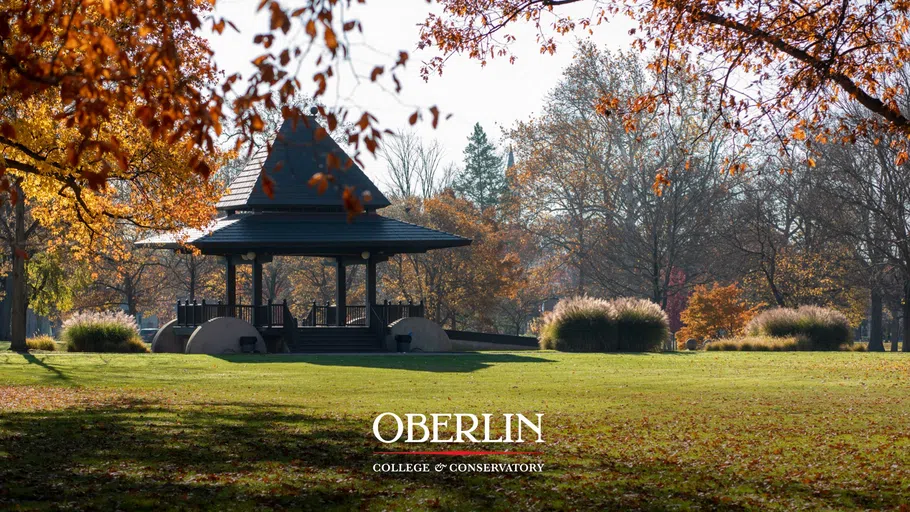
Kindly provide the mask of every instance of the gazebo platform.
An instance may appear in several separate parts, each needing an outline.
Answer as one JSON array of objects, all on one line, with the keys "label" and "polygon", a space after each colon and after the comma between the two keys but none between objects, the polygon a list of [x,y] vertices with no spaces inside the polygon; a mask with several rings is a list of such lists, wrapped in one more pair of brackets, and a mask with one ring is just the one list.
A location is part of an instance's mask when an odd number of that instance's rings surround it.
[{"label": "gazebo platform", "polygon": [[[338,309],[335,305],[311,303],[308,314],[298,320],[292,315],[287,302],[261,305],[231,305],[220,303],[208,303],[204,301],[178,301],[176,307],[176,321],[173,327],[175,334],[188,337],[203,323],[218,317],[233,317],[245,320],[257,328],[269,345],[274,345],[276,341],[283,342],[290,352],[360,351],[382,350],[385,333],[385,329],[370,329],[366,321],[366,306],[347,306],[344,322],[340,326],[336,316]],[[423,317],[425,310],[423,303],[385,302],[381,304],[375,304],[373,308],[381,322],[385,327],[402,318]]]}]

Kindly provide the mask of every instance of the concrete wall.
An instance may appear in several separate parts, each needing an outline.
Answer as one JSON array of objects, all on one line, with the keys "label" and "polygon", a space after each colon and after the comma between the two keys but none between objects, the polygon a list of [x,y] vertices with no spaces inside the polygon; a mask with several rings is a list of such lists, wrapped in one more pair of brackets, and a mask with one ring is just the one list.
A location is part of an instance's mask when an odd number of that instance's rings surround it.
[{"label": "concrete wall", "polygon": [[460,340],[452,339],[451,344],[453,351],[519,351],[538,350],[540,348],[521,345],[514,345]]}]

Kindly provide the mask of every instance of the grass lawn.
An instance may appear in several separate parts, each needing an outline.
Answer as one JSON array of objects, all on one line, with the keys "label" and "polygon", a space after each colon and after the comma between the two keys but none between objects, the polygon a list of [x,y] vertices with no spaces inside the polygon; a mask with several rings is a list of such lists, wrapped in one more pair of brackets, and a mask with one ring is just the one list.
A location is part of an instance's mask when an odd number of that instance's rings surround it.
[{"label": "grass lawn", "polygon": [[[837,353],[728,353],[605,355],[540,352],[407,356],[218,357],[173,355],[24,354],[0,353],[0,509],[258,509],[583,509],[709,510],[898,509],[910,502],[910,358],[903,354]],[[508,448],[543,451],[541,456],[494,456],[459,458],[458,462],[543,462],[542,473],[376,473],[371,469],[376,462],[451,462],[453,458],[375,455],[374,450],[439,450],[453,445],[380,445],[370,433],[374,416],[384,412],[544,413],[544,446],[513,445]],[[490,449],[490,445],[474,445],[460,449]]]}]

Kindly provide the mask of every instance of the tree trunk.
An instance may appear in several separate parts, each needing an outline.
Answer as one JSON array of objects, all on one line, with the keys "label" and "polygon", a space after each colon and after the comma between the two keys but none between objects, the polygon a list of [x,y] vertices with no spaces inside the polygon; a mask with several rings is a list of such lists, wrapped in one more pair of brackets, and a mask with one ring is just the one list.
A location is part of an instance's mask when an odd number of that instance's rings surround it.
[{"label": "tree trunk", "polygon": [[904,296],[902,301],[903,323],[902,337],[903,341],[903,352],[910,352],[910,343],[907,342],[910,338],[910,313],[910,279],[904,283]]},{"label": "tree trunk", "polygon": [[892,308],[892,320],[889,327],[889,340],[891,344],[890,348],[891,352],[896,352],[898,347],[897,342],[898,336],[898,332],[900,325],[899,312]]},{"label": "tree trunk", "polygon": [[11,322],[11,309],[13,289],[13,280],[11,272],[4,280],[4,288],[5,292],[2,301],[0,301],[0,340],[9,340],[11,336],[10,330]]},{"label": "tree trunk", "polygon": [[13,279],[11,326],[11,350],[23,352],[27,351],[26,338],[26,325],[28,301],[25,262],[27,254],[25,250],[25,210],[24,199],[21,189],[17,184],[18,199],[14,208],[15,239],[12,247],[13,267],[12,275]]},{"label": "tree trunk", "polygon": [[877,285],[873,285],[871,293],[870,326],[870,334],[868,346],[868,351],[884,352],[882,323],[883,311],[882,297],[880,289]]}]

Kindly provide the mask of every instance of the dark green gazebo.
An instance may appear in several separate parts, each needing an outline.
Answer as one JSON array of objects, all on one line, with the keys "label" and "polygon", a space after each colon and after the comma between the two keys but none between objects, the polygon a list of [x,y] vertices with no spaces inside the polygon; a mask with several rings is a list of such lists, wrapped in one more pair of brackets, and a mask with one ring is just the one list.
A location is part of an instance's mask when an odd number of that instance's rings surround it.
[{"label": "dark green gazebo", "polygon": [[[470,245],[471,239],[382,216],[376,211],[392,204],[331,137],[316,138],[316,129],[320,127],[313,116],[296,121],[284,121],[269,150],[264,147],[254,155],[217,204],[220,217],[209,228],[157,236],[141,241],[138,245],[185,251],[190,244],[203,254],[224,256],[226,264],[225,299],[219,303],[177,303],[177,328],[193,329],[201,323],[218,316],[235,316],[251,321],[265,336],[277,330],[287,333],[291,326],[287,304],[262,304],[262,266],[276,255],[318,257],[334,260],[336,270],[335,305],[314,305],[305,319],[301,317],[297,348],[356,349],[380,348],[387,323],[403,316],[422,315],[423,306],[378,304],[376,298],[376,265],[399,253],[422,253],[430,250]],[[366,265],[366,300],[363,306],[349,306],[346,297],[346,265]],[[236,302],[236,265],[252,264],[253,304],[241,305]],[[373,198],[364,204],[366,212],[350,220],[343,208],[340,191],[351,185],[358,194],[368,192]],[[346,170],[333,170],[334,183],[321,195],[309,182],[314,173],[327,172],[327,155],[334,155]],[[269,198],[262,188],[263,172],[274,182],[273,197]]]}]

